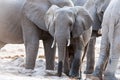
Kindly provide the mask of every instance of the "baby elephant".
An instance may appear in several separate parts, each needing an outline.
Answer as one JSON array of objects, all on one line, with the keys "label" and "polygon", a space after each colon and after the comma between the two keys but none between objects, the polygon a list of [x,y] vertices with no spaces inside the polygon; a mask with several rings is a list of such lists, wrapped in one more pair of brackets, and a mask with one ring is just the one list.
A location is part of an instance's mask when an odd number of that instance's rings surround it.
[{"label": "baby elephant", "polygon": [[[50,34],[54,37],[54,41],[52,47],[57,43],[58,51],[58,76],[61,76],[62,72],[62,71],[66,74],[72,77],[75,77],[79,76],[79,68],[81,65],[81,55],[85,46],[89,40],[91,36],[92,28],[91,30],[92,19],[90,15],[87,10],[83,7],[78,6],[72,7],[65,7],[61,8],[55,5],[54,5],[50,7],[46,14],[45,19],[45,23],[47,27]],[[71,49],[72,47],[72,51]]]}]

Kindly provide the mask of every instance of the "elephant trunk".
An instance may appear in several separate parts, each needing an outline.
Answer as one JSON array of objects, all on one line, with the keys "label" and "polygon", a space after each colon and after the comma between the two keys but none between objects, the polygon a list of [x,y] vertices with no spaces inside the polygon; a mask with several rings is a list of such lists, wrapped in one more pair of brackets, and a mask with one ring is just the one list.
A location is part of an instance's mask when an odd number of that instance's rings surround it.
[{"label": "elephant trunk", "polygon": [[70,36],[66,36],[68,37],[61,35],[63,36],[57,36],[56,35],[55,40],[57,44],[58,50],[58,76],[61,76],[62,75],[62,71],[64,66],[65,57],[66,53],[66,47],[70,45]]},{"label": "elephant trunk", "polygon": [[62,46],[58,45],[58,58],[59,56],[58,61],[58,76],[61,76],[62,74],[62,72],[64,64],[65,54],[66,50],[66,46]]}]

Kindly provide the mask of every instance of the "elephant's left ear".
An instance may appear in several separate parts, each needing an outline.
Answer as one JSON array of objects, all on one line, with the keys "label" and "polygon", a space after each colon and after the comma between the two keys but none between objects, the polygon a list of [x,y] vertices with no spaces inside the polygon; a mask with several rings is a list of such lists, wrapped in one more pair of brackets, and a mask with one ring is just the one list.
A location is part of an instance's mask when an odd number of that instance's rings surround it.
[{"label": "elephant's left ear", "polygon": [[84,7],[77,6],[73,9],[75,9],[74,13],[75,11],[75,21],[74,26],[72,32],[73,37],[78,37],[79,36],[85,31],[89,29],[90,29],[91,26],[93,21],[91,15],[89,13]]},{"label": "elephant's left ear", "polygon": [[54,35],[54,28],[55,30],[54,26],[55,28],[54,24],[54,20],[55,16],[54,18],[55,12],[59,7],[55,5],[52,5],[48,10],[45,15],[44,18],[46,27],[49,32],[53,37]]}]

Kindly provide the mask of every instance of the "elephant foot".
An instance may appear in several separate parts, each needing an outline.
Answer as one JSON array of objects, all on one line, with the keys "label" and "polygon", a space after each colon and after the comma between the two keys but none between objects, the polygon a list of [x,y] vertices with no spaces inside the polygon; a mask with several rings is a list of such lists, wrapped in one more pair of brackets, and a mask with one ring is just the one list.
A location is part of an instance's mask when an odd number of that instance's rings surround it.
[{"label": "elephant foot", "polygon": [[72,74],[68,76],[71,78],[80,79],[82,78],[78,75]]},{"label": "elephant foot", "polygon": [[22,69],[18,70],[19,73],[24,74],[28,76],[32,76],[36,71],[31,69]]},{"label": "elephant foot", "polygon": [[45,70],[45,76],[57,76],[57,75],[56,71],[52,70]]},{"label": "elephant foot", "polygon": [[68,71],[64,71],[64,72],[68,77],[69,75],[69,69]]},{"label": "elephant foot", "polygon": [[102,80],[102,78],[100,78],[91,74],[89,74],[89,78],[87,73],[87,78],[91,79],[92,80]]},{"label": "elephant foot", "polygon": [[63,65],[61,60],[58,64],[58,73],[57,74],[60,78],[62,75],[62,65]]},{"label": "elephant foot", "polygon": [[25,66],[25,69],[30,69],[34,70],[34,66]]},{"label": "elephant foot", "polygon": [[96,77],[97,77],[101,80],[102,80],[102,70],[98,69],[94,69],[96,70],[91,74]]},{"label": "elephant foot", "polygon": [[89,70],[84,71],[84,74],[92,74],[93,70],[93,69]]},{"label": "elephant foot", "polygon": [[114,73],[108,72],[106,71],[104,74],[104,80],[119,80],[115,77]]},{"label": "elephant foot", "polygon": [[54,66],[50,66],[46,65],[46,70],[54,70]]},{"label": "elephant foot", "polygon": [[119,80],[114,76],[104,76],[103,80]]},{"label": "elephant foot", "polygon": [[32,62],[30,63],[31,62],[26,62],[25,67],[25,69],[33,69],[34,71],[35,65],[35,61],[33,64]]},{"label": "elephant foot", "polygon": [[74,71],[70,71],[69,73],[69,77],[72,78],[81,79],[81,72],[79,75],[79,72]]},{"label": "elephant foot", "polygon": [[104,80],[101,78],[103,77],[99,75],[94,72],[95,73],[90,74],[86,74],[86,77],[91,79],[92,80]]}]

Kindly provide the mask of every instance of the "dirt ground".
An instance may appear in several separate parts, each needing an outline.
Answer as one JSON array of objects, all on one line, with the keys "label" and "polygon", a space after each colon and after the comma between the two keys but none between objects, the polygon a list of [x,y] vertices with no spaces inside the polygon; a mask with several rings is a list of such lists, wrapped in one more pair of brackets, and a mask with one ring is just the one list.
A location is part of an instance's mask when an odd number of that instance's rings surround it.
[{"label": "dirt ground", "polygon": [[[46,74],[50,73],[51,75],[51,72],[54,76],[56,74],[56,70],[54,71],[46,71],[45,68],[45,61],[43,56],[44,56],[43,46],[41,40],[40,43],[38,54],[39,52],[36,62],[35,70],[25,70],[24,67],[25,52],[24,45],[22,44],[9,44],[5,46],[5,47],[1,49],[0,54],[0,80],[71,80],[68,77],[63,74],[63,76],[62,77],[52,76],[47,76]],[[96,59],[95,57],[96,61],[97,61],[99,54],[100,42],[101,38],[98,38],[97,41],[95,51],[96,49]],[[119,60],[118,68],[116,72],[116,77],[120,78],[120,62]],[[86,61],[85,59],[82,65],[82,71],[86,70],[85,69]],[[55,70],[57,67],[57,58],[55,64]],[[87,77],[83,74],[82,73],[83,79],[83,80]],[[89,80],[91,79],[86,79]],[[57,57],[57,54],[56,55]]]}]

